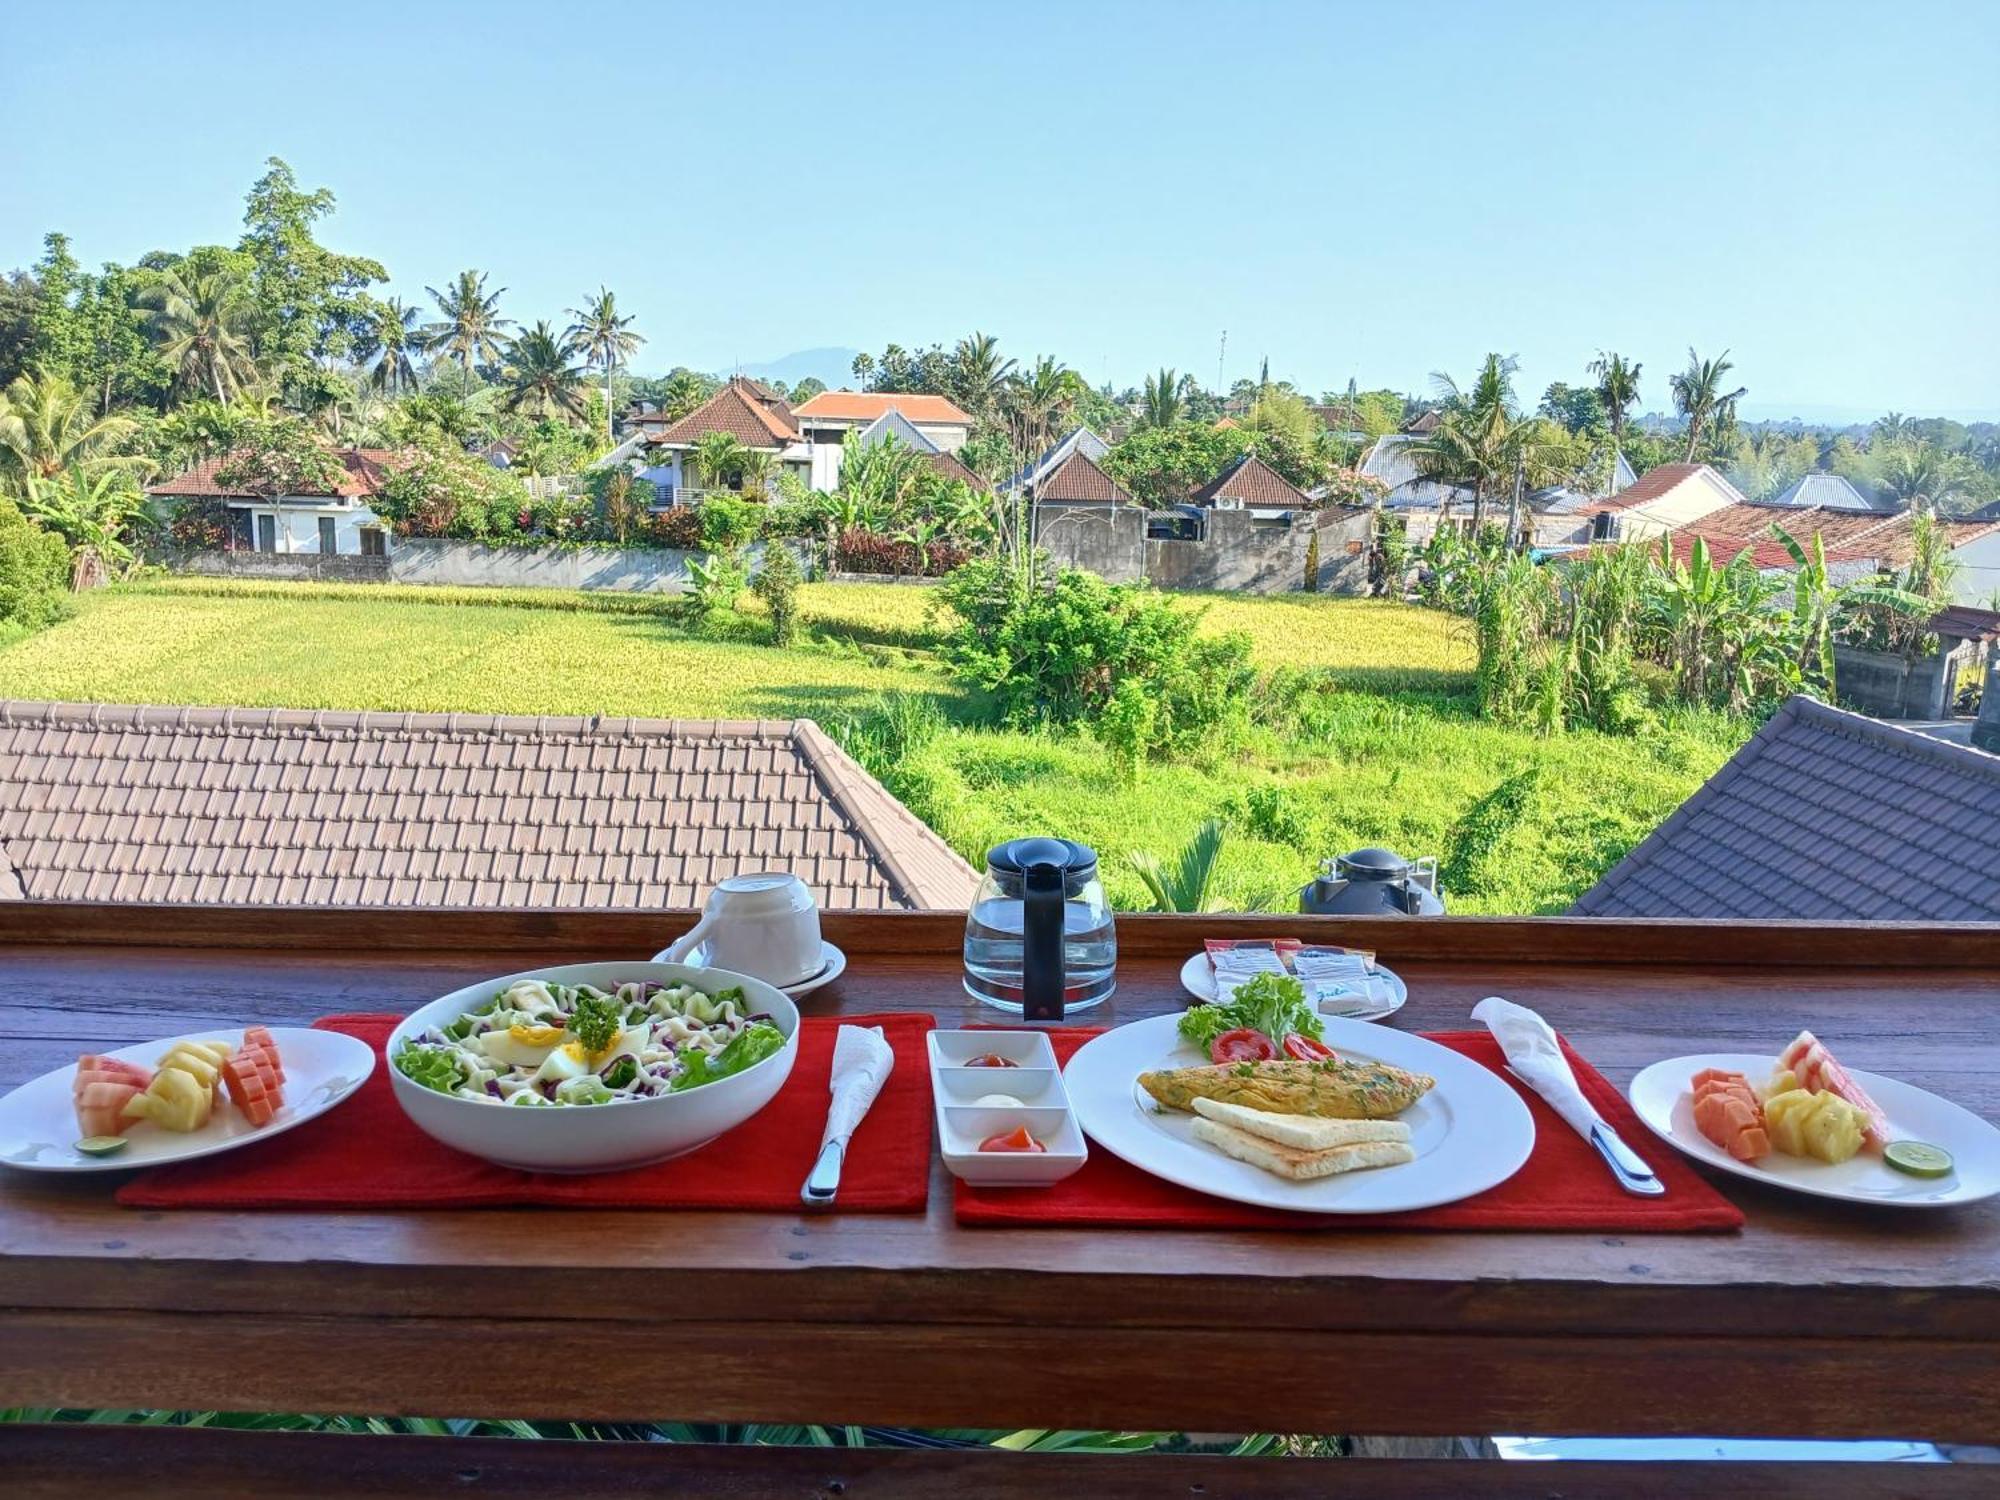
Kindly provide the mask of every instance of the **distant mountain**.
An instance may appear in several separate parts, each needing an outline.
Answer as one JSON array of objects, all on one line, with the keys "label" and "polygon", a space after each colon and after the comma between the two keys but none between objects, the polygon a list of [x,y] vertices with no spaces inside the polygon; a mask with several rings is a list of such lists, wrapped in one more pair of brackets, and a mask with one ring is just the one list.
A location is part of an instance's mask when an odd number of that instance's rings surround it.
[{"label": "distant mountain", "polygon": [[841,347],[823,347],[794,352],[770,361],[747,363],[742,372],[758,379],[783,381],[789,386],[809,377],[816,378],[835,389],[853,384],[852,365],[860,350]]}]

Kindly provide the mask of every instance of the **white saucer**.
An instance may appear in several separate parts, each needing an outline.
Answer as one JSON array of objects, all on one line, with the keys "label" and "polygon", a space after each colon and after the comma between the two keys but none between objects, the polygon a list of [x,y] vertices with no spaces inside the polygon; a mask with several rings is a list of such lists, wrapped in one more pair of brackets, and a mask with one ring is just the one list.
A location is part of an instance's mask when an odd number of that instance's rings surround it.
[{"label": "white saucer", "polygon": [[[1367,1021],[1381,1020],[1399,1011],[1407,1001],[1407,988],[1401,977],[1378,962],[1371,966],[1371,973],[1386,983],[1389,993],[1379,1004],[1338,1012],[1321,1012],[1322,1017]],[[1216,1001],[1218,990],[1214,974],[1205,950],[1193,954],[1184,965],[1180,976],[1183,986],[1198,999],[1211,1002]]]},{"label": "white saucer", "polygon": [[[841,949],[822,939],[822,966],[813,974],[798,982],[776,987],[795,999],[822,987],[840,976],[847,966],[847,960]],[[703,942],[698,944],[680,961],[695,967],[708,967],[708,944]],[[654,962],[666,962],[664,953],[655,956]]]}]

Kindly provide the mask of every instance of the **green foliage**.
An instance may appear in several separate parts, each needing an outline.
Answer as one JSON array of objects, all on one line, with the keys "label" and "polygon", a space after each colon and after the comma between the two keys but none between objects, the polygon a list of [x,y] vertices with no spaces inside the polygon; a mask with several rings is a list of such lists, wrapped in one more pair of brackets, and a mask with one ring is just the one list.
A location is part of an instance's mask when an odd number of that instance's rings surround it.
[{"label": "green foliage", "polygon": [[522,515],[532,516],[528,496],[519,481],[447,440],[432,439],[399,456],[370,507],[401,536],[485,540],[519,530]]},{"label": "green foliage", "polygon": [[760,568],[751,587],[765,605],[771,617],[773,646],[788,647],[795,642],[798,626],[798,596],[801,580],[798,565],[789,545],[773,539],[765,544]]},{"label": "green foliage", "polygon": [[1211,480],[1246,448],[1247,439],[1243,431],[1180,423],[1172,426],[1142,426],[1111,450],[1104,462],[1105,469],[1145,505],[1158,508],[1184,503],[1194,491]]},{"label": "green foliage", "polygon": [[1113,764],[1128,783],[1136,782],[1153,740],[1157,711],[1153,700],[1140,680],[1129,677],[1118,683],[1096,719],[1093,729],[1111,755]]},{"label": "green foliage", "polygon": [[756,537],[761,521],[761,510],[752,503],[721,494],[711,494],[704,499],[699,507],[702,529],[702,545],[712,551],[729,551],[744,545]]},{"label": "green foliage", "polygon": [[69,555],[62,539],[34,524],[10,501],[0,496],[0,624],[10,624],[32,630],[46,626],[66,614],[70,566]]},{"label": "green foliage", "polygon": [[315,224],[333,213],[336,201],[330,189],[301,190],[290,166],[274,156],[246,198],[243,236],[238,249],[249,260],[248,293],[252,308],[251,339],[282,379],[316,358],[346,355],[372,322],[365,287],[388,278],[386,269],[376,260],[330,252],[314,239]]},{"label": "green foliage", "polygon": [[1148,851],[1133,851],[1127,858],[1151,898],[1153,912],[1197,913],[1212,909],[1213,889],[1224,840],[1224,825],[1219,818],[1205,820],[1169,866]]},{"label": "green foliage", "polygon": [[273,420],[244,422],[237,427],[229,457],[215,474],[221,484],[265,496],[334,494],[346,475],[345,466],[329,444],[300,419],[281,417]]},{"label": "green foliage", "polygon": [[732,612],[748,583],[748,568],[740,549],[715,549],[705,556],[693,556],[688,559],[690,582],[689,598],[696,618]]},{"label": "green foliage", "polygon": [[1270,843],[1289,846],[1306,852],[1312,839],[1311,826],[1294,793],[1278,782],[1251,786],[1244,794],[1244,821],[1246,829],[1251,835]]},{"label": "green foliage", "polygon": [[1066,569],[1049,578],[1041,567],[1024,571],[993,562],[972,562],[954,573],[939,594],[956,619],[943,641],[945,655],[960,680],[991,694],[1003,718],[1011,724],[1069,725],[1096,719],[1108,706],[1124,681],[1135,681],[1154,707],[1151,747],[1155,754],[1191,750],[1238,722],[1253,674],[1247,637],[1200,637],[1200,615],[1141,585],[1110,585],[1094,575]]}]

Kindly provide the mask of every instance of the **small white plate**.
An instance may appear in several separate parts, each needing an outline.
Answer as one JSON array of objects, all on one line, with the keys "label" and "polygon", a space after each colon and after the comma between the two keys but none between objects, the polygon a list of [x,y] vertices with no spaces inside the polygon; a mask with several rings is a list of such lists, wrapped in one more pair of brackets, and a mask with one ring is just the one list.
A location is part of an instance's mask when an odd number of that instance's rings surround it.
[{"label": "small white plate", "polygon": [[1343,1018],[1325,1018],[1325,1042],[1344,1059],[1378,1061],[1435,1077],[1436,1086],[1397,1118],[1410,1126],[1415,1162],[1300,1183],[1289,1181],[1228,1157],[1192,1137],[1193,1115],[1161,1109],[1136,1084],[1141,1071],[1203,1065],[1209,1059],[1179,1038],[1177,1014],[1165,1014],[1114,1029],[1087,1042],[1070,1060],[1063,1074],[1073,1108],[1087,1136],[1114,1154],[1160,1178],[1218,1197],[1265,1207],[1320,1213],[1389,1213],[1430,1207],[1475,1195],[1510,1178],[1528,1159],[1536,1137],[1533,1116],[1511,1085],[1476,1061],[1420,1036]]},{"label": "small white plate", "polygon": [[1767,1185],[1836,1200],[1901,1208],[1932,1208],[1973,1202],[2000,1193],[2000,1129],[1952,1102],[1900,1080],[1850,1068],[1849,1074],[1881,1107],[1897,1136],[1937,1145],[1953,1155],[1954,1173],[1938,1180],[1914,1177],[1889,1167],[1878,1153],[1866,1151],[1838,1165],[1774,1153],[1757,1162],[1741,1162],[1703,1136],[1694,1124],[1690,1078],[1706,1067],[1742,1072],[1756,1085],[1777,1066],[1770,1054],[1696,1054],[1655,1063],[1634,1077],[1628,1092],[1639,1118],[1664,1141],[1703,1163]]},{"label": "small white plate", "polygon": [[[1371,966],[1371,972],[1387,983],[1391,992],[1390,997],[1379,1005],[1364,1009],[1334,1013],[1320,1012],[1323,1017],[1365,1021],[1380,1020],[1394,1014],[1404,1006],[1408,997],[1407,988],[1401,977],[1379,963]],[[1198,999],[1214,1003],[1218,995],[1218,986],[1205,949],[1193,955],[1185,962],[1180,976],[1183,986]]]},{"label": "small white plate", "polygon": [[[334,1031],[282,1027],[270,1029],[284,1066],[284,1106],[265,1126],[252,1127],[232,1105],[220,1100],[206,1126],[182,1135],[141,1120],[126,1132],[127,1147],[109,1157],[88,1157],[74,1149],[79,1133],[73,1105],[74,1063],[42,1075],[0,1098],[0,1164],[25,1170],[64,1173],[122,1171],[203,1157],[271,1138],[326,1112],[352,1095],[371,1074],[377,1061],[373,1047],[355,1038]],[[220,1040],[235,1048],[242,1044],[243,1028],[219,1028],[113,1050],[102,1055],[151,1067],[178,1042]]]},{"label": "small white plate", "polygon": [[[829,942],[822,940],[822,967],[812,975],[794,984],[775,986],[795,999],[811,992],[831,982],[844,972],[848,962],[844,952]],[[693,948],[683,962],[691,967],[707,968],[708,944],[704,941]],[[666,962],[661,955],[655,955],[653,962]]]},{"label": "small white plate", "polygon": [[[1070,1107],[1047,1033],[1036,1030],[933,1030],[927,1039],[941,1157],[951,1175],[978,1186],[1013,1187],[1046,1186],[1076,1173],[1087,1161],[1088,1149],[1076,1116]],[[1043,1151],[1028,1153],[979,1151],[979,1142],[1023,1126],[1043,1145]],[[989,1054],[1009,1058],[1014,1067],[973,1067],[970,1059]],[[1017,1105],[980,1105],[975,1100],[987,1093],[1009,1094],[1021,1100]]]}]

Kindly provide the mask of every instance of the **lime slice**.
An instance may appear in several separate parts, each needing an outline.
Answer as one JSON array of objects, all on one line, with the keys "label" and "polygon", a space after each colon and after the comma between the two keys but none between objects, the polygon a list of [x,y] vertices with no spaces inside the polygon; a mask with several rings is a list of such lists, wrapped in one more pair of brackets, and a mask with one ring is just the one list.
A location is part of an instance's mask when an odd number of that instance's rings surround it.
[{"label": "lime slice", "polygon": [[85,1155],[100,1157],[113,1155],[125,1149],[129,1142],[124,1136],[94,1136],[78,1140],[74,1148]]},{"label": "lime slice", "polygon": [[1950,1154],[1942,1148],[1918,1141],[1900,1140],[1891,1143],[1885,1148],[1884,1157],[1888,1165],[1907,1174],[1921,1178],[1941,1178],[1953,1172],[1954,1163]]}]

